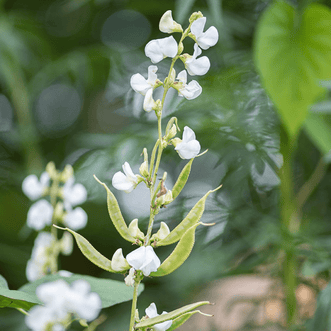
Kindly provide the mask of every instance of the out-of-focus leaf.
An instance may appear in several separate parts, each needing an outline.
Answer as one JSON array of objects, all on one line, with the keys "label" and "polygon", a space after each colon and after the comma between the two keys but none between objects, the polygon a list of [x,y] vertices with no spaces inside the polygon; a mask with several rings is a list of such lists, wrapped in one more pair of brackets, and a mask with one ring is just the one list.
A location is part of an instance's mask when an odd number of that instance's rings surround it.
[{"label": "out-of-focus leaf", "polygon": [[[26,292],[27,294],[31,294],[35,293],[36,289],[40,284],[57,280],[62,279],[70,284],[76,280],[85,280],[90,284],[92,292],[96,292],[100,297],[102,302],[102,308],[108,307],[127,301],[132,300],[132,288],[126,286],[124,282],[108,279],[102,279],[89,276],[75,274],[69,277],[64,277],[57,275],[49,275],[42,278],[32,283],[26,284],[20,288],[20,291]],[[138,294],[142,292],[144,288],[143,284],[139,285]]]},{"label": "out-of-focus leaf", "polygon": [[277,109],[288,132],[291,136],[295,136],[302,125],[308,113],[309,107],[325,92],[325,88],[320,85],[318,81],[330,79],[331,75],[331,10],[320,4],[312,4],[306,7],[302,14],[284,1],[277,1],[265,11],[258,25],[255,40],[255,61],[262,78],[265,87],[275,104]]},{"label": "out-of-focus leaf", "polygon": [[0,288],[2,288],[9,289],[8,284],[5,278],[1,275],[0,276]]},{"label": "out-of-focus leaf", "polygon": [[331,116],[323,114],[310,113],[305,122],[304,127],[305,131],[316,146],[322,154],[326,155],[330,152],[331,148]]},{"label": "out-of-focus leaf", "polygon": [[189,18],[190,14],[191,14],[192,8],[195,2],[195,0],[177,0],[176,3],[176,7],[174,12],[175,16],[175,20],[180,23],[183,24],[185,20]]}]

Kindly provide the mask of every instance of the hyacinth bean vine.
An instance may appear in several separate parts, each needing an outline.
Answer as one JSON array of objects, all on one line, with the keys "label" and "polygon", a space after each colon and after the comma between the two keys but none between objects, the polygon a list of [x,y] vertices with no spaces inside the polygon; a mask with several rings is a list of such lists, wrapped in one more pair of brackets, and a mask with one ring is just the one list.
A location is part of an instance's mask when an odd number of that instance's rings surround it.
[{"label": "hyacinth bean vine", "polygon": [[[68,164],[61,173],[51,161],[41,176],[30,175],[23,181],[22,190],[31,201],[39,200],[30,207],[27,219],[27,226],[39,232],[27,269],[27,278],[31,282],[22,287],[21,291],[10,291],[6,282],[0,275],[0,306],[10,305],[27,315],[26,324],[32,331],[66,331],[76,319],[89,331],[94,330],[104,319],[103,315],[97,318],[101,309],[128,300],[128,292],[132,303],[129,327],[129,331],[140,330],[170,331],[179,327],[192,316],[197,313],[210,316],[195,309],[210,302],[204,301],[194,303],[169,312],[158,313],[156,304],[152,303],[146,308],[144,316],[140,317],[137,307],[137,298],[143,288],[141,281],[146,277],[160,277],[170,274],[182,265],[189,256],[194,246],[196,228],[201,225],[209,226],[201,222],[207,197],[221,186],[207,192],[193,207],[184,219],[171,231],[165,222],[160,222],[160,228],[152,234],[155,217],[168,205],[176,199],[187,183],[194,159],[202,156],[206,151],[200,154],[201,146],[193,130],[189,126],[184,126],[181,139],[177,135],[180,129],[176,116],[168,121],[163,134],[162,127],[162,114],[167,91],[172,88],[178,92],[178,96],[191,100],[197,98],[202,92],[202,88],[196,80],[188,81],[188,75],[205,75],[211,66],[207,56],[201,56],[202,51],[216,44],[218,40],[218,33],[215,27],[210,27],[205,31],[206,18],[199,12],[192,13],[188,26],[184,31],[181,25],[174,21],[170,9],[162,16],[159,26],[161,33],[180,33],[179,42],[172,36],[150,41],[145,48],[145,53],[152,63],[148,68],[147,79],[139,73],[133,75],[130,82],[132,90],[144,96],[143,109],[147,112],[154,111],[157,119],[158,138],[149,157],[147,147],[143,148],[143,162],[139,169],[139,175],[133,172],[128,162],[124,162],[122,169],[113,175],[112,184],[115,189],[130,193],[140,184],[144,183],[150,191],[150,216],[146,232],[141,231],[136,218],[127,225],[115,196],[107,185],[94,176],[97,182],[103,186],[106,191],[109,216],[117,232],[126,240],[138,247],[124,257],[122,248],[118,248],[110,259],[98,252],[87,239],[75,231],[84,228],[87,222],[87,215],[83,209],[77,206],[87,200],[87,192],[83,185],[76,183],[73,174],[73,168]],[[124,283],[107,279],[98,279],[88,276],[74,275],[68,271],[58,271],[58,263],[59,253],[71,255],[73,242],[72,235],[83,254],[93,263],[106,271],[125,275]],[[188,160],[171,190],[167,188],[167,172],[163,173],[162,178],[157,178],[163,150],[172,145],[181,159]],[[159,68],[155,65],[167,57],[172,58],[168,75],[162,82],[157,74]],[[155,251],[159,247],[177,243],[172,252],[164,261],[160,260]],[[193,54],[183,53],[184,47],[183,42],[186,37],[194,40]],[[174,65],[179,58],[182,62],[185,68],[176,75]],[[154,100],[153,93],[156,88],[163,88],[162,99]],[[115,292],[109,291],[113,286],[120,295],[117,299]],[[61,237],[61,231],[57,229],[66,230]]]},{"label": "hyacinth bean vine", "polygon": [[[157,118],[158,137],[149,159],[147,148],[143,148],[144,160],[139,169],[140,174],[134,174],[128,162],[123,163],[123,171],[118,171],[113,175],[112,184],[114,188],[129,193],[143,182],[150,191],[150,216],[146,235],[141,231],[138,225],[138,219],[134,219],[128,226],[125,221],[116,198],[106,184],[95,178],[106,190],[109,215],[114,226],[120,235],[126,240],[140,246],[124,257],[122,249],[118,249],[110,260],[101,254],[84,238],[71,229],[63,228],[73,234],[79,247],[84,255],[93,263],[110,272],[126,274],[125,281],[126,285],[134,287],[129,331],[151,329],[160,331],[173,330],[183,324],[187,319],[198,311],[193,309],[210,302],[205,301],[180,308],[170,313],[163,312],[160,316],[154,302],[145,311],[146,315],[140,319],[137,309],[137,290],[140,283],[145,276],[155,277],[167,275],[180,267],[189,256],[194,245],[196,228],[200,225],[207,225],[200,222],[208,195],[220,188],[207,192],[196,204],[182,221],[171,232],[166,223],[161,222],[160,229],[152,235],[152,231],[155,217],[165,206],[173,202],[184,187],[188,179],[194,158],[200,156],[200,144],[191,128],[185,126],[183,132],[182,139],[176,136],[179,129],[177,118],[173,117],[169,120],[163,136],[161,122],[164,103],[167,92],[171,88],[177,89],[179,96],[191,100],[201,95],[202,89],[198,82],[194,80],[187,82],[187,75],[203,75],[210,69],[210,62],[207,56],[201,56],[201,48],[205,50],[217,43],[218,39],[218,33],[215,27],[211,27],[204,32],[206,21],[201,12],[196,12],[191,15],[187,29],[183,30],[180,24],[173,20],[170,9],[162,17],[159,25],[161,32],[170,33],[179,32],[181,36],[178,44],[173,36],[155,40],[148,42],[145,48],[145,54],[155,64],[167,57],[172,58],[168,76],[162,81],[158,78],[156,65],[149,65],[147,79],[139,73],[133,75],[130,82],[133,90],[144,96],[143,109],[147,112],[154,111]],[[171,145],[182,159],[190,160],[180,174],[172,190],[166,188],[166,172],[157,183],[157,176],[163,150]],[[178,242],[173,251],[162,263],[153,249],[159,246],[169,245]],[[193,55],[184,52],[183,40],[188,37],[195,41]],[[186,69],[182,70],[177,76],[173,65],[180,58]],[[153,95],[154,90],[163,86],[163,93],[162,100],[154,100]]]}]

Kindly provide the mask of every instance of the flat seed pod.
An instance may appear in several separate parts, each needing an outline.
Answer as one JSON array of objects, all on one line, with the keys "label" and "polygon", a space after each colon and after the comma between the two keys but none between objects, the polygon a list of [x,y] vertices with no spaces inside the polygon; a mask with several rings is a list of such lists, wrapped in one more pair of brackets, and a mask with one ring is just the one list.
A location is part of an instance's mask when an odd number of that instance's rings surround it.
[{"label": "flat seed pod", "polygon": [[95,249],[84,237],[72,230],[68,228],[64,228],[54,225],[52,225],[59,229],[68,231],[74,236],[78,246],[81,251],[85,256],[88,259],[93,263],[99,267],[107,271],[115,273],[121,273],[123,272],[118,272],[112,269],[111,266],[111,260],[108,259]]},{"label": "flat seed pod", "polygon": [[94,178],[102,185],[103,185],[107,192],[107,203],[109,215],[116,229],[121,236],[126,240],[130,242],[135,242],[135,238],[132,237],[129,232],[128,228],[120,210],[117,200],[113,193],[110,190],[105,183],[101,182],[94,174]]},{"label": "flat seed pod", "polygon": [[182,237],[171,254],[168,257],[160,266],[156,272],[153,272],[149,275],[154,277],[163,276],[169,274],[178,268],[183,264],[190,254],[194,245],[195,239],[195,231],[198,225],[203,223],[197,223],[187,230]]},{"label": "flat seed pod", "polygon": [[191,169],[192,163],[194,159],[193,157],[184,167],[181,172],[176,182],[173,187],[172,191],[173,199],[174,199],[178,196],[185,185],[188,179]]},{"label": "flat seed pod", "polygon": [[173,229],[167,237],[162,240],[158,242],[157,241],[156,247],[161,246],[169,245],[174,243],[178,241],[190,227],[199,222],[204,211],[205,207],[205,202],[209,194],[219,189],[222,185],[215,189],[207,192],[195,205],[188,214],[177,227]]},{"label": "flat seed pod", "polygon": [[163,314],[153,318],[149,318],[140,322],[135,325],[135,329],[141,329],[149,327],[151,327],[156,324],[164,322],[170,320],[174,320],[178,317],[190,312],[200,306],[210,304],[210,302],[208,301],[203,301],[199,302],[184,306],[180,308],[166,314]]}]

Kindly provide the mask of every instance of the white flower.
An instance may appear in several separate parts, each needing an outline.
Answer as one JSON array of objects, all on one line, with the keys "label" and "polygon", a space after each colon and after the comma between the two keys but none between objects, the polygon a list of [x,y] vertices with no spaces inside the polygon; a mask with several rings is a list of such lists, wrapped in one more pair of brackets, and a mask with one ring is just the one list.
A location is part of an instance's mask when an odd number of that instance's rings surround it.
[{"label": "white flower", "polygon": [[65,215],[63,219],[63,221],[65,225],[74,230],[78,230],[83,228],[86,226],[87,222],[87,217],[88,219],[86,212],[80,207],[76,207],[75,209],[71,210],[68,211]]},{"label": "white flower", "polygon": [[159,259],[151,246],[142,246],[127,255],[126,258],[127,262],[136,270],[141,270],[145,276],[147,276],[152,272],[156,272],[161,263]]},{"label": "white flower", "polygon": [[26,273],[27,279],[31,282],[41,278],[46,274],[48,261],[48,250],[53,246],[55,242],[54,238],[51,233],[47,232],[40,232],[35,240],[34,245],[32,252],[31,258],[27,264]]},{"label": "white flower", "polygon": [[43,331],[50,326],[50,330],[61,330],[61,326],[67,323],[68,314],[74,314],[79,318],[86,319],[88,322],[94,320],[98,315],[102,307],[101,300],[97,293],[90,293],[90,286],[85,280],[78,280],[74,282],[70,286],[63,280],[58,280],[53,282],[41,284],[36,290],[36,294],[40,300],[44,303],[43,307],[38,306],[34,307],[29,311],[29,315],[26,319],[26,324],[34,331]]},{"label": "white flower", "polygon": [[200,144],[196,139],[196,138],[195,134],[193,130],[186,126],[185,125],[182,140],[182,142],[178,144],[175,148],[179,155],[182,159],[190,159],[196,157],[199,153],[201,148]]},{"label": "white flower", "polygon": [[[165,331],[170,328],[172,324],[172,320],[168,320],[170,321],[167,321],[153,325],[153,330],[158,331]],[[145,310],[146,315],[150,318],[153,318],[159,316],[158,312],[157,314],[157,309],[155,303],[151,303],[149,307]],[[163,311],[162,314],[167,314],[167,312]]]},{"label": "white flower", "polygon": [[202,88],[197,81],[193,80],[188,84],[186,84],[187,80],[187,73],[185,69],[178,74],[177,78],[181,84],[179,84],[178,92],[179,96],[184,96],[187,100],[191,100],[194,99],[200,95],[202,91]]},{"label": "white flower", "polygon": [[63,192],[64,204],[66,209],[70,209],[70,208],[83,203],[86,201],[87,197],[87,192],[85,188],[82,184],[78,183],[74,184],[75,178],[74,180],[74,176],[71,176],[66,182],[63,187]]},{"label": "white flower", "polygon": [[174,21],[172,17],[172,12],[173,11],[169,10],[165,12],[161,18],[159,24],[159,28],[161,32],[168,33],[177,32],[181,32],[183,31],[181,25]]},{"label": "white flower", "polygon": [[218,39],[218,33],[217,29],[213,26],[209,28],[206,32],[203,32],[204,27],[206,22],[206,17],[201,17],[193,22],[191,26],[191,31],[195,38],[198,44],[202,49],[206,50],[210,47],[215,45],[217,43]]},{"label": "white flower", "polygon": [[172,36],[160,39],[152,40],[145,46],[145,55],[151,59],[152,63],[157,63],[164,59],[166,57],[170,57],[172,58],[176,56],[178,51],[178,46],[176,41]]},{"label": "white flower", "polygon": [[194,75],[203,75],[207,73],[210,67],[210,62],[208,58],[209,57],[203,56],[198,59],[197,58],[202,52],[200,48],[199,48],[197,44],[194,44],[194,51],[193,56],[188,56],[187,54],[185,58],[184,54],[181,58],[184,62],[186,68],[189,74],[193,76]]},{"label": "white flower", "polygon": [[127,193],[131,192],[135,187],[138,183],[138,179],[136,175],[134,175],[130,166],[128,162],[125,162],[123,166],[122,166],[124,173],[120,171],[114,174],[113,178],[112,179],[112,184],[116,189],[125,191]]},{"label": "white flower", "polygon": [[35,175],[30,175],[25,178],[22,184],[22,189],[25,195],[31,199],[31,200],[35,200],[41,197],[45,189],[49,186],[50,178],[47,172],[43,172],[40,177],[40,181],[39,181],[37,176]]},{"label": "white flower", "polygon": [[143,109],[148,112],[149,112],[155,108],[156,104],[153,98],[153,89],[149,89],[151,90],[148,90],[145,96],[143,105]]},{"label": "white flower", "polygon": [[155,84],[156,86],[157,77],[156,73],[158,69],[156,65],[152,65],[148,67],[148,78],[146,79],[140,74],[139,73],[135,74],[131,77],[130,83],[132,88],[134,91],[143,95],[146,95],[147,91],[154,88]]},{"label": "white flower", "polygon": [[127,261],[124,257],[122,252],[122,248],[118,248],[113,255],[111,262],[111,268],[115,271],[121,272],[125,271],[130,268],[130,267]]},{"label": "white flower", "polygon": [[124,280],[126,285],[129,286],[133,287],[135,282],[134,280],[135,278],[135,269],[133,268],[132,267],[129,271],[128,277],[127,275]]},{"label": "white flower", "polygon": [[29,210],[27,216],[27,224],[29,227],[39,231],[45,227],[47,225],[51,225],[52,221],[53,209],[52,205],[46,200],[42,199],[32,205]]},{"label": "white flower", "polygon": [[64,232],[64,233],[60,241],[61,249],[62,254],[66,255],[70,255],[72,253],[73,247],[73,239],[72,235],[68,232]]}]

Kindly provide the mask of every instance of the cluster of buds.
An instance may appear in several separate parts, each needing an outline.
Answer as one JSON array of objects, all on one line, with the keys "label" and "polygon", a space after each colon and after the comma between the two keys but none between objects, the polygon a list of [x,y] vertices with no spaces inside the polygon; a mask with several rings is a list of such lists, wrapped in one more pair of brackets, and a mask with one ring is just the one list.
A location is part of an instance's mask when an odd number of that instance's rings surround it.
[{"label": "cluster of buds", "polygon": [[[189,27],[184,32],[180,24],[173,20],[171,10],[168,10],[162,17],[159,24],[160,31],[166,33],[172,33],[176,32],[183,33],[178,44],[173,36],[160,39],[152,40],[145,46],[145,55],[150,58],[151,62],[155,64],[167,57],[173,58],[170,74],[163,82],[159,79],[156,74],[158,67],[154,65],[148,66],[148,75],[147,80],[139,73],[133,75],[130,82],[133,90],[145,96],[143,106],[144,110],[148,112],[152,110],[157,111],[161,105],[161,100],[154,101],[153,96],[153,90],[161,86],[167,90],[171,87],[177,90],[179,96],[184,97],[188,100],[194,99],[201,94],[202,88],[197,81],[193,80],[187,84],[187,72],[192,76],[198,75],[200,76],[206,74],[210,67],[210,62],[207,56],[198,57],[202,54],[201,48],[205,50],[217,43],[218,39],[218,33],[216,28],[212,26],[207,31],[203,32],[206,20],[200,12],[192,14]],[[187,36],[195,41],[193,55],[182,54],[184,49],[183,41]],[[173,65],[178,58],[183,62],[186,69],[179,72],[177,76]]]},{"label": "cluster of buds", "polygon": [[86,324],[86,321],[92,321],[98,316],[102,306],[100,298],[97,293],[91,292],[89,283],[83,280],[76,280],[70,285],[63,280],[59,280],[43,284],[37,287],[36,294],[38,298],[42,301],[44,305],[33,307],[26,318],[26,323],[29,328],[34,331],[43,331],[48,330],[65,331],[75,318],[80,319],[82,324]]}]

